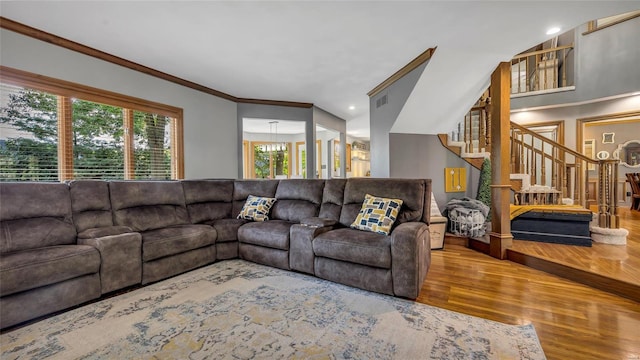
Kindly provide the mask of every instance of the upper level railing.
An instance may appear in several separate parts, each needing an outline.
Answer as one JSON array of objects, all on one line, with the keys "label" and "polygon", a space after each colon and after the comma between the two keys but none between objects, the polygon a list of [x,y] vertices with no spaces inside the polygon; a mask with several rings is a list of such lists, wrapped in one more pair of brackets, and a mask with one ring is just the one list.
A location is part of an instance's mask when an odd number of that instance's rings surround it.
[{"label": "upper level railing", "polygon": [[511,88],[511,94],[522,94],[537,91],[546,91],[571,86],[573,83],[573,74],[569,70],[571,67],[568,60],[570,54],[573,49],[573,45],[562,46],[520,54],[514,57],[511,62],[512,79]]}]

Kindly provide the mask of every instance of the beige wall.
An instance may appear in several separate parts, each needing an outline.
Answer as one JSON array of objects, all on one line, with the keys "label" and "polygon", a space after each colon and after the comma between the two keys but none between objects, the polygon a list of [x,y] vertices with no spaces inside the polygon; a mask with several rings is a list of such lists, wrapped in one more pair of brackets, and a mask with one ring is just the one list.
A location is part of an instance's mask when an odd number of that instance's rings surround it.
[{"label": "beige wall", "polygon": [[[590,123],[586,124],[583,134],[583,139],[595,139],[595,152],[596,154],[601,151],[607,151],[611,157],[618,146],[630,140],[636,140],[640,141],[640,118],[627,122],[620,123],[618,122],[604,122]],[[614,143],[603,143],[603,133],[614,133]],[[620,164],[621,172],[633,172],[640,171]]]}]

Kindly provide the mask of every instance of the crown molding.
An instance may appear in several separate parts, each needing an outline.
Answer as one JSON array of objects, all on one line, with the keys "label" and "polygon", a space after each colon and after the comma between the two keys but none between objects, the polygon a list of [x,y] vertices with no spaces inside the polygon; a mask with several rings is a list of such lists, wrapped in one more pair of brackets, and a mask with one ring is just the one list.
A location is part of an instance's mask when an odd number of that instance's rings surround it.
[{"label": "crown molding", "polygon": [[429,48],[415,58],[395,73],[367,93],[368,97],[372,97],[376,95],[410,72],[430,59],[437,48],[438,47],[432,47],[434,48]]},{"label": "crown molding", "polygon": [[295,107],[310,108],[314,104],[308,103],[260,99],[252,99],[240,98],[196,83],[128,60],[102,51],[29,26],[4,17],[0,16],[0,28],[8,30],[76,52],[102,60],[170,82],[218,97],[239,103],[246,103],[270,105]]},{"label": "crown molding", "polygon": [[239,103],[256,104],[266,105],[281,106],[294,107],[305,108],[309,108],[313,107],[314,103],[298,102],[285,101],[273,100],[256,99],[242,98],[238,98],[235,100]]}]

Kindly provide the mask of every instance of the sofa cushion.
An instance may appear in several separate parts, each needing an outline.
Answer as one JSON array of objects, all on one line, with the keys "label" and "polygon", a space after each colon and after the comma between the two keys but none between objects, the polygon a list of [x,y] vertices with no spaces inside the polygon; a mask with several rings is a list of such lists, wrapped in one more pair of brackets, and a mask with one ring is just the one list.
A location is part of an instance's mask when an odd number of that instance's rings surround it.
[{"label": "sofa cushion", "polygon": [[105,227],[90,228],[78,233],[78,239],[87,239],[100,238],[102,237],[119,235],[127,233],[131,233],[133,232],[131,228],[126,226],[107,226]]},{"label": "sofa cushion", "polygon": [[347,180],[348,179],[330,179],[325,181],[325,186],[324,186],[322,203],[320,208],[319,217],[330,219],[337,221],[339,221],[344,198],[344,190]]},{"label": "sofa cushion", "polygon": [[401,199],[392,199],[373,196],[369,194],[366,194],[360,212],[350,227],[355,229],[373,232],[384,235],[388,235],[396,219],[403,202]]},{"label": "sofa cushion", "polygon": [[76,231],[72,221],[71,203],[69,193],[69,189],[66,184],[54,183],[8,183],[0,182],[0,253],[4,253],[48,246],[74,244],[76,239]]},{"label": "sofa cushion", "polygon": [[289,239],[290,229],[293,223],[281,220],[272,220],[267,222],[251,222],[241,226],[238,231],[238,240],[242,243],[246,243],[284,250],[289,250]]},{"label": "sofa cushion", "polygon": [[428,185],[426,180],[420,179],[387,179],[365,178],[349,178],[345,186],[343,205],[341,210],[340,221],[344,226],[350,226],[354,221],[360,210],[366,194],[372,194],[381,197],[400,199],[404,201],[403,205],[398,215],[397,220],[398,224],[413,221],[421,221],[428,222],[428,215],[425,221],[423,216],[428,213],[430,194],[427,189]]},{"label": "sofa cushion", "polygon": [[235,219],[240,212],[249,195],[274,198],[279,181],[280,180],[235,180],[234,183],[233,196],[232,215]]},{"label": "sofa cushion", "polygon": [[112,226],[113,222],[112,216],[108,182],[93,180],[79,180],[72,181],[69,185],[73,215],[73,221],[79,233],[87,229]]},{"label": "sofa cushion", "polygon": [[248,220],[240,219],[216,219],[205,223],[212,226],[216,229],[217,234],[216,243],[235,241],[237,241],[238,228],[248,222]]},{"label": "sofa cushion", "polygon": [[299,222],[304,218],[319,216],[318,215],[323,194],[324,180],[312,179],[292,179],[288,180],[280,180],[277,188],[275,197],[278,199],[272,209],[270,218],[275,219],[293,222]]},{"label": "sofa cushion", "polygon": [[276,198],[261,197],[249,195],[242,209],[236,218],[252,221],[258,221],[260,222],[269,220],[269,213],[273,205],[276,201]]},{"label": "sofa cushion", "polygon": [[216,232],[214,228],[208,225],[178,225],[170,227],[142,232],[142,260],[147,261],[154,260],[166,256],[178,254],[187,251],[214,244],[216,237]]},{"label": "sofa cushion", "polygon": [[186,208],[183,188],[181,183],[176,181],[112,181],[109,185],[113,213],[114,225],[122,225],[131,227],[135,231],[144,231],[162,228],[175,225],[184,225],[190,223]]},{"label": "sofa cushion", "polygon": [[59,183],[44,183],[17,182],[13,183],[0,183],[0,199],[2,199],[2,205],[0,208],[0,221],[12,220],[25,218],[48,217],[66,218],[71,216],[71,205],[68,185]]},{"label": "sofa cushion", "polygon": [[231,217],[234,184],[233,180],[184,180],[182,181],[188,213],[192,223],[203,223],[212,220]]},{"label": "sofa cushion", "polygon": [[326,232],[317,236],[313,241],[313,251],[316,256],[323,257],[387,269],[391,269],[391,251],[390,247],[391,237],[371,232],[367,232],[348,228],[343,228]]},{"label": "sofa cushion", "polygon": [[[0,251],[2,254],[15,251],[59,245],[71,245],[76,243],[76,230],[72,223],[62,218],[46,217],[38,217],[0,222]],[[4,200],[0,208],[5,206]]]},{"label": "sofa cushion", "polygon": [[203,202],[205,203],[188,204],[187,207],[191,222],[195,224],[204,223],[211,220],[227,218],[231,217],[232,207],[232,202]]},{"label": "sofa cushion", "polygon": [[3,296],[52,284],[89,274],[97,273],[100,268],[100,254],[94,247],[86,245],[61,245],[24,250],[16,252],[4,254],[0,258],[0,294]]}]

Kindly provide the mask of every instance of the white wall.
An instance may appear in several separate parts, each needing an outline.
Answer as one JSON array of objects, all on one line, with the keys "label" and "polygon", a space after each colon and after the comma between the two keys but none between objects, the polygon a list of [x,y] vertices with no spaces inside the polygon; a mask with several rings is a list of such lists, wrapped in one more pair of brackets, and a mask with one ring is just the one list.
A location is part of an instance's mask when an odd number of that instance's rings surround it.
[{"label": "white wall", "polygon": [[330,177],[328,172],[332,165],[330,167],[329,158],[330,154],[329,141],[339,139],[340,133],[336,131],[328,130],[324,130],[320,131],[316,131],[316,139],[321,141],[321,178],[326,179]]},{"label": "white wall", "polygon": [[[3,29],[0,29],[0,64],[10,67],[102,89],[182,108],[184,123],[185,178],[236,178],[239,159],[228,150],[237,148],[237,103],[207,94],[82,54]],[[185,67],[189,60],[185,58]]]}]

